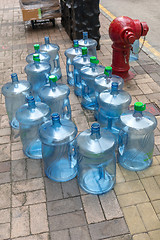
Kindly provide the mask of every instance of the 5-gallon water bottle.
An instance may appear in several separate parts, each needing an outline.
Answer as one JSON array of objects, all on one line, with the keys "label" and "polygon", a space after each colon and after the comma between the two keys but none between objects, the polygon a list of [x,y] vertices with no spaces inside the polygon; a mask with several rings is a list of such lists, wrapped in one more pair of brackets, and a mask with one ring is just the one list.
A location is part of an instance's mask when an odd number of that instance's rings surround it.
[{"label": "5-gallon water bottle", "polygon": [[99,95],[102,91],[111,89],[111,87],[113,82],[117,82],[118,84],[118,89],[122,89],[124,84],[124,80],[120,77],[112,74],[112,67],[108,66],[106,68],[105,66],[104,74],[96,77],[95,80],[95,86],[94,84],[95,92],[95,109],[94,114],[96,121],[97,119],[98,109],[98,105],[97,100]]},{"label": "5-gallon water bottle", "polygon": [[72,63],[73,62],[73,58],[77,56],[82,54],[82,52],[80,48],[79,47],[78,40],[74,40],[73,43],[74,43],[74,47],[72,48],[70,48],[65,51],[66,61],[66,67],[67,77],[67,81],[69,85],[74,86],[74,78],[73,69],[74,67]]},{"label": "5-gallon water bottle", "polygon": [[56,75],[59,80],[62,76],[60,65],[59,56],[59,46],[56,44],[54,44],[50,43],[49,37],[45,37],[45,44],[44,44],[40,46],[40,50],[43,51],[47,52],[50,56],[51,60],[50,58],[51,70],[51,74]]},{"label": "5-gallon water bottle", "polygon": [[33,96],[27,96],[27,104],[25,104],[18,109],[16,113],[16,117],[19,122],[20,130],[20,135],[23,146],[23,151],[26,156],[30,158],[37,159],[43,158],[42,157],[42,147],[40,139],[38,134],[39,126],[49,119],[50,114],[50,110],[49,106],[44,103],[38,102],[35,103]]},{"label": "5-gallon water bottle", "polygon": [[49,77],[49,84],[48,84],[41,88],[39,92],[39,96],[42,102],[46,103],[50,108],[52,113],[55,112],[59,113],[61,117],[61,118],[70,119],[71,119],[71,108],[69,98],[70,90],[68,86],[63,84],[57,83],[56,83],[58,79],[57,76],[52,75],[50,76]]},{"label": "5-gallon water bottle", "polygon": [[121,166],[129,170],[134,171],[138,171],[143,170],[149,167],[152,163],[152,159],[154,147],[154,129],[155,129],[157,125],[157,121],[155,117],[150,113],[146,111],[143,111],[146,109],[146,105],[142,105],[144,104],[140,102],[136,102],[134,106],[134,110],[131,110],[124,113],[120,116],[120,119],[122,123],[123,127],[119,135],[119,143],[118,160]]},{"label": "5-gallon water bottle", "polygon": [[82,87],[81,80],[80,71],[83,66],[89,66],[90,64],[90,56],[88,56],[88,52],[86,47],[82,47],[82,55],[78,56],[77,56],[73,59],[74,71],[74,92],[77,96],[81,96],[82,94]]},{"label": "5-gallon water bottle", "polygon": [[136,39],[132,45],[132,50],[130,52],[130,56],[129,60],[130,62],[135,61],[137,61],[139,57],[139,38],[137,41]]},{"label": "5-gallon water bottle", "polygon": [[2,93],[5,97],[5,103],[6,109],[11,127],[17,129],[19,128],[19,124],[17,120],[16,119],[15,115],[18,108],[25,103],[25,97],[29,94],[31,90],[31,86],[29,82],[22,80],[19,81],[16,73],[12,73],[11,75],[12,81],[5,84],[2,88]]},{"label": "5-gallon water bottle", "polygon": [[85,108],[90,110],[94,110],[95,108],[95,88],[94,86],[96,77],[103,74],[104,72],[105,67],[100,65],[98,65],[99,61],[95,56],[91,56],[93,57],[90,57],[90,66],[86,66],[82,67],[80,71],[82,87],[82,92],[81,105]]},{"label": "5-gallon water bottle", "polygon": [[44,163],[44,169],[47,176],[49,178],[55,181],[60,182],[64,182],[69,180],[75,177],[77,173],[77,161],[75,151],[75,138],[77,133],[77,129],[75,125],[72,121],[64,119],[60,119],[60,117],[58,113],[53,113],[52,116],[52,120],[45,123],[40,127],[39,131],[39,135],[42,142],[42,156]]},{"label": "5-gallon water bottle", "polygon": [[[99,107],[98,112],[98,117],[97,119],[99,123],[100,123],[102,127],[106,127],[114,133],[116,134],[117,133],[118,135],[118,130],[120,130],[121,126],[119,123],[120,121],[120,115],[128,109],[131,102],[131,97],[129,93],[123,90],[119,90],[118,88],[118,84],[117,82],[113,82],[110,90],[106,90],[100,93],[100,94],[97,100],[98,102]],[[117,129],[117,131],[114,130]]]},{"label": "5-gallon water bottle", "polygon": [[88,54],[91,56],[96,56],[97,58],[96,49],[97,45],[97,41],[93,39],[88,38],[88,32],[83,32],[83,39],[79,40],[79,46],[82,47],[87,47],[88,51]]},{"label": "5-gallon water bottle", "polygon": [[50,63],[50,57],[48,53],[46,52],[40,52],[40,45],[39,44],[35,44],[34,46],[35,52],[28,55],[26,58],[27,63],[33,63],[34,62],[33,58],[33,54],[39,54],[39,57],[41,62],[45,62]]},{"label": "5-gallon water bottle", "polygon": [[78,178],[78,182],[81,188],[87,192],[93,194],[102,194],[111,190],[115,184],[116,176],[116,156],[115,158],[116,141],[114,135],[108,131],[104,129],[100,129],[100,125],[97,123],[93,123],[91,128],[79,134],[77,138],[77,145],[76,152],[77,150],[78,172],[77,174]]},{"label": "5-gallon water bottle", "polygon": [[40,101],[39,97],[38,96],[38,92],[41,87],[45,85],[48,81],[48,80],[50,73],[51,67],[49,63],[43,62],[41,63],[39,58],[39,54],[34,54],[33,57],[34,63],[30,63],[25,67],[25,71],[27,75],[27,79],[30,83],[32,87],[32,93],[35,99],[35,101]]}]

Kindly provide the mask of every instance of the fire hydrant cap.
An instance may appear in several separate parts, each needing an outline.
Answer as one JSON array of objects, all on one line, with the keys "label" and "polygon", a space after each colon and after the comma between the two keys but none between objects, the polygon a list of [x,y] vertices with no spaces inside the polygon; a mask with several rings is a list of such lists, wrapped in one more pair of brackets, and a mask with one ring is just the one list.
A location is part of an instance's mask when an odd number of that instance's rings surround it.
[{"label": "fire hydrant cap", "polygon": [[56,75],[50,75],[49,77],[49,81],[56,82],[58,79]]},{"label": "fire hydrant cap", "polygon": [[39,50],[40,46],[39,44],[34,44],[34,48],[35,50]]},{"label": "fire hydrant cap", "polygon": [[144,111],[146,108],[146,104],[144,104],[141,102],[136,102],[134,105],[134,110],[139,111]]},{"label": "fire hydrant cap", "polygon": [[91,56],[90,58],[90,62],[96,64],[100,63],[99,62],[99,61],[95,56]]},{"label": "fire hydrant cap", "polygon": [[40,62],[39,55],[40,54],[33,54],[33,60],[39,62]]},{"label": "fire hydrant cap", "polygon": [[109,73],[112,72],[112,67],[111,66],[107,66],[106,68],[105,66],[104,74],[108,76],[109,76]]},{"label": "fire hydrant cap", "polygon": [[87,51],[88,51],[87,47],[83,47],[81,48],[82,50],[82,55],[87,55]]}]

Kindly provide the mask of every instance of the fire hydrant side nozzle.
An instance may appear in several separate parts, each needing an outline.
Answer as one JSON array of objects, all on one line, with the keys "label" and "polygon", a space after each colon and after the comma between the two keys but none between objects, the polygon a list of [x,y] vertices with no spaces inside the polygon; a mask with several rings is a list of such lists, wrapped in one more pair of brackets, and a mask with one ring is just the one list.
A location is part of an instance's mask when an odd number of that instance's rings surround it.
[{"label": "fire hydrant side nozzle", "polygon": [[130,66],[129,65],[129,58],[130,54],[131,44],[133,44],[135,40],[139,39],[141,36],[145,36],[147,33],[149,29],[147,24],[145,23],[147,22],[140,22],[138,19],[134,20],[126,16],[122,16],[114,19],[111,23],[109,27],[109,35],[114,44],[112,44],[113,52],[112,65],[113,73],[121,77],[125,80],[128,80],[133,78],[134,74],[130,72],[129,71]]}]

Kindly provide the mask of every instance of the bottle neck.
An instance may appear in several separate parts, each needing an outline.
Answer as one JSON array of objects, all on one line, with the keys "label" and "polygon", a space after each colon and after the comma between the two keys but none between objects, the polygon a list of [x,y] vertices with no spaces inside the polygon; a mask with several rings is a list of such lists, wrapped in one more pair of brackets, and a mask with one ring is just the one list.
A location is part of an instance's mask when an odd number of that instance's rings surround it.
[{"label": "bottle neck", "polygon": [[51,88],[55,88],[57,85],[57,83],[52,81],[48,81],[50,82],[50,86]]},{"label": "bottle neck", "polygon": [[12,82],[13,83],[18,83],[19,82],[17,74],[11,74]]},{"label": "bottle neck", "polygon": [[39,69],[40,62],[36,61],[34,61],[34,63],[37,69],[38,67]]},{"label": "bottle neck", "polygon": [[86,44],[88,39],[88,33],[86,32],[84,32],[83,35],[84,44]]},{"label": "bottle neck", "polygon": [[28,109],[35,109],[36,108],[35,101],[33,98],[31,99],[26,100],[28,101]]},{"label": "bottle neck", "polygon": [[50,37],[45,37],[45,45],[48,45],[50,43],[49,38]]},{"label": "bottle neck", "polygon": [[74,47],[76,54],[78,51],[79,47]]},{"label": "bottle neck", "polygon": [[100,125],[96,123],[92,125],[91,128],[91,138],[94,139],[99,139],[101,137],[100,132]]},{"label": "bottle neck", "polygon": [[134,110],[133,116],[136,118],[142,118],[143,116],[143,111],[140,111]]},{"label": "bottle neck", "polygon": [[40,53],[40,49],[35,49],[35,53]]},{"label": "bottle neck", "polygon": [[93,72],[95,72],[95,70],[97,66],[98,65],[94,63],[90,63],[90,65],[92,69]]},{"label": "bottle neck", "polygon": [[110,91],[111,95],[118,95],[119,92],[118,87],[118,83],[117,82],[113,82],[111,88],[111,93]]},{"label": "bottle neck", "polygon": [[52,126],[55,127],[60,127],[61,126],[60,117],[58,113],[54,113],[53,115],[52,113]]}]

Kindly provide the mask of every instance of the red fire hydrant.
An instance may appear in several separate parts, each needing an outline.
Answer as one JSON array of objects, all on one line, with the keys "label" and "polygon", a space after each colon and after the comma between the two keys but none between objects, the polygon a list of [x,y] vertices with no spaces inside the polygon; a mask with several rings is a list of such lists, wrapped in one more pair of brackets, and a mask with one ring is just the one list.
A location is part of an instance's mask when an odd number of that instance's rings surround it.
[{"label": "red fire hydrant", "polygon": [[114,19],[111,23],[109,29],[109,33],[110,37],[113,42],[112,46],[113,50],[112,66],[112,70],[114,74],[122,77],[125,81],[129,80],[133,78],[135,74],[129,71],[130,67],[129,64],[130,50],[135,40],[140,38],[142,36],[146,36],[147,32],[148,32],[149,28],[146,22],[140,22],[138,19],[134,20],[126,16],[122,16]]}]

